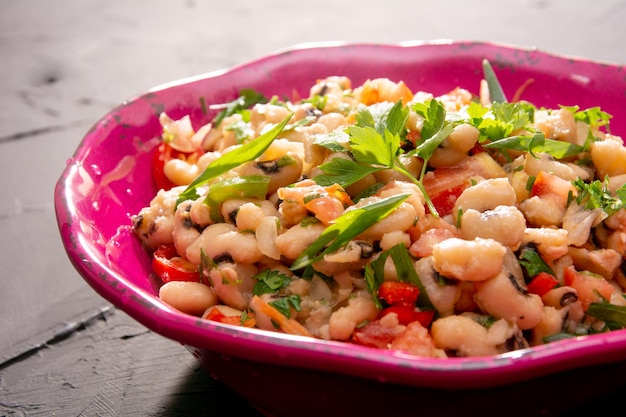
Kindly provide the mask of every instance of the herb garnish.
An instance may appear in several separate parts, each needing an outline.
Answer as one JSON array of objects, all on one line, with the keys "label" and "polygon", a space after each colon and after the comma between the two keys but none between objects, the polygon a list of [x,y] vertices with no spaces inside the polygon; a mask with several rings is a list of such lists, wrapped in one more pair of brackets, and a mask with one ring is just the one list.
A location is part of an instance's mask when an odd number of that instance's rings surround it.
[{"label": "herb garnish", "polygon": [[423,142],[415,149],[405,155],[410,156],[418,156],[424,160],[422,172],[419,179],[414,177],[401,161],[399,156],[403,153],[400,140],[406,135],[406,124],[410,108],[403,107],[401,100],[394,104],[384,103],[361,108],[356,116],[357,123],[346,129],[350,151],[353,159],[335,158],[319,167],[325,174],[313,178],[319,185],[329,185],[336,183],[345,188],[368,175],[381,170],[391,169],[405,176],[421,190],[431,213],[437,216],[437,211],[423,186],[421,181],[425,172],[428,160],[439,145],[452,131],[453,125],[445,120],[445,111],[443,105],[436,100],[431,100],[429,104],[416,104],[414,109],[425,118],[422,133]]},{"label": "herb garnish", "polygon": [[253,288],[253,294],[258,295],[269,293],[275,293],[282,289],[287,287],[291,283],[292,278],[278,271],[267,268],[263,270],[253,277],[257,280]]},{"label": "herb garnish", "polygon": [[275,126],[267,132],[254,140],[247,143],[224,154],[219,158],[210,163],[205,169],[179,196],[177,200],[177,205],[186,200],[190,199],[194,200],[198,198],[197,188],[206,184],[213,179],[244,163],[255,159],[261,155],[284,129],[292,115],[290,113],[283,121]]},{"label": "herb garnish", "polygon": [[626,207],[626,184],[624,184],[616,190],[615,195],[612,195],[608,188],[609,180],[607,176],[604,181],[596,180],[590,183],[585,182],[579,178],[572,182],[578,191],[576,198],[577,204],[586,209],[591,210],[601,208],[606,214],[610,215]]},{"label": "herb garnish", "polygon": [[335,252],[377,222],[391,213],[404,201],[409,197],[408,193],[389,197],[346,212],[334,220],[321,234],[293,263],[290,269],[297,270],[305,267],[317,261],[327,254]]},{"label": "herb garnish", "polygon": [[242,89],[239,94],[238,98],[230,102],[223,105],[214,105],[209,108],[223,108],[212,121],[212,123],[215,127],[219,126],[223,119],[237,113],[245,113],[249,111],[249,108],[256,104],[266,104],[269,100],[264,95],[252,89]]},{"label": "herb garnish", "polygon": [[387,259],[390,256],[394,264],[399,281],[408,282],[418,287],[420,291],[417,301],[417,305],[423,310],[434,310],[434,307],[428,296],[427,292],[413,265],[414,261],[405,245],[399,244],[381,253],[378,258],[365,266],[364,278],[365,278],[368,290],[372,295],[373,300],[379,309],[383,308],[377,295],[378,289],[384,280],[384,266]]}]

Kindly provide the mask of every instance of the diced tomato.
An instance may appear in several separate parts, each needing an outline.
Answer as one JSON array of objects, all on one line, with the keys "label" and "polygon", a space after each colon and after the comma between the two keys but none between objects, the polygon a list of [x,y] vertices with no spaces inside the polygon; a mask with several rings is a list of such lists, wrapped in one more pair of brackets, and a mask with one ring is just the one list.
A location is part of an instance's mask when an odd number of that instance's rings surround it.
[{"label": "diced tomato", "polygon": [[429,310],[425,311],[415,311],[414,314],[414,321],[416,321],[420,323],[423,327],[429,327],[432,322],[434,318],[435,312],[435,310]]},{"label": "diced tomato", "polygon": [[183,159],[192,162],[196,161],[199,156],[202,155],[203,151],[199,150],[192,152],[182,152],[174,149],[166,143],[161,143],[154,151],[152,161],[152,175],[156,185],[160,189],[168,190],[177,185],[165,175],[164,167],[167,162],[173,159]]},{"label": "diced tomato", "polygon": [[407,305],[393,305],[382,310],[379,317],[383,317],[391,313],[396,313],[400,324],[406,325],[411,322],[415,320],[415,307]]},{"label": "diced tomato", "polygon": [[614,288],[606,279],[601,276],[578,272],[573,266],[568,266],[563,270],[564,283],[576,289],[579,298],[585,311],[591,303],[597,302],[601,302],[603,298],[609,301],[613,293]]},{"label": "diced tomato", "polygon": [[368,323],[364,326],[355,330],[352,337],[352,341],[357,344],[366,346],[375,347],[382,349],[386,349],[388,346],[404,329],[398,326],[394,327],[382,326],[379,320],[376,320]]},{"label": "diced tomato", "polygon": [[153,178],[158,189],[168,190],[175,186],[164,173],[164,166],[166,162],[172,159],[172,149],[169,145],[162,143],[154,150],[152,164],[152,172]]},{"label": "diced tomato", "polygon": [[227,316],[221,312],[219,308],[211,308],[209,312],[204,317],[205,319],[214,321],[227,324],[237,325],[241,325],[241,317],[236,315],[232,316]]},{"label": "diced tomato", "polygon": [[552,289],[558,286],[559,282],[556,277],[546,272],[540,272],[529,283],[527,288],[529,292],[537,295],[542,296]]},{"label": "diced tomato", "polygon": [[470,155],[476,155],[474,154],[485,152],[484,148],[482,146],[478,141],[472,148],[469,152]]},{"label": "diced tomato", "polygon": [[[431,200],[437,212],[441,216],[445,216],[451,214],[454,207],[457,199],[465,189],[466,185],[464,184],[445,190],[442,192],[431,197]],[[429,211],[428,205],[426,206],[427,214]]]},{"label": "diced tomato", "polygon": [[184,258],[179,256],[174,245],[161,245],[154,251],[152,265],[153,270],[164,283],[171,281],[191,281],[200,282],[200,275],[197,266],[190,262]]},{"label": "diced tomato", "polygon": [[399,323],[403,325],[407,325],[412,322],[417,321],[425,327],[428,327],[434,318],[434,310],[428,311],[418,311],[412,306],[395,304],[386,308],[381,312],[379,317],[381,318],[388,314],[393,313],[397,314]]},{"label": "diced tomato", "polygon": [[418,131],[409,131],[407,134],[406,139],[412,143],[415,144],[421,137],[421,133]]},{"label": "diced tomato", "polygon": [[401,305],[414,307],[416,301],[419,295],[419,288],[416,286],[407,282],[395,281],[384,281],[378,289],[378,297],[386,302],[390,305]]},{"label": "diced tomato", "polygon": [[531,190],[531,197],[537,196],[543,198],[550,198],[560,203],[560,205],[564,207],[567,202],[570,193],[575,193],[576,190],[572,183],[559,177],[554,174],[543,171],[540,171],[537,175],[533,183]]}]

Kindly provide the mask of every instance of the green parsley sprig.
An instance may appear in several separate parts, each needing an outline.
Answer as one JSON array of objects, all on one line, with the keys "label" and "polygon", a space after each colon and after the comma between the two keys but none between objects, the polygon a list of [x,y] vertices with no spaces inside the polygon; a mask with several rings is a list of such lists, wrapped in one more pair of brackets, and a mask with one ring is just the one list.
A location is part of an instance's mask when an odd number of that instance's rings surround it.
[{"label": "green parsley sprig", "polygon": [[392,212],[410,196],[407,194],[401,194],[382,199],[377,201],[346,212],[334,220],[309,247],[298,256],[291,266],[290,270],[299,270],[317,261],[327,254],[333,253],[349,243],[353,239],[377,222],[384,218]]},{"label": "green parsley sprig", "polygon": [[599,208],[609,215],[613,214],[618,211],[626,207],[626,184],[624,184],[616,190],[615,194],[612,194],[609,189],[609,179],[607,178],[603,181],[598,180],[588,183],[579,178],[572,183],[578,191],[578,193],[575,199],[577,204],[588,210]]},{"label": "green parsley sprig", "polygon": [[347,136],[349,149],[353,159],[335,158],[319,167],[325,173],[313,179],[319,184],[327,186],[336,183],[345,188],[355,183],[366,176],[381,170],[391,169],[403,175],[416,184],[423,194],[430,212],[437,216],[437,212],[422,183],[428,161],[441,142],[452,132],[453,124],[446,120],[445,110],[442,104],[436,100],[432,100],[427,104],[421,103],[414,105],[414,110],[425,118],[422,133],[423,142],[405,156],[417,156],[425,160],[419,178],[415,177],[400,160],[402,154],[401,141],[406,134],[406,124],[410,110],[399,101],[389,107],[389,103],[382,103],[360,109],[356,117],[357,123],[344,131]]},{"label": "green parsley sprig", "polygon": [[293,114],[289,114],[284,120],[265,133],[254,140],[247,143],[226,153],[208,165],[203,172],[190,183],[187,187],[179,196],[177,200],[177,205],[186,200],[191,199],[196,200],[199,196],[196,189],[206,184],[213,179],[244,163],[255,159],[261,155],[272,143],[284,129],[288,122],[291,118]]}]

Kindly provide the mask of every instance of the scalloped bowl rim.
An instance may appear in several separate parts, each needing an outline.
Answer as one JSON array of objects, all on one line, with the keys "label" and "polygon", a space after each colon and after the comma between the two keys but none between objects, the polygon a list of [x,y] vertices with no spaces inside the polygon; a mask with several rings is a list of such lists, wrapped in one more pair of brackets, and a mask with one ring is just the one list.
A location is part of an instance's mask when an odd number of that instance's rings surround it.
[{"label": "scalloped bowl rim", "polygon": [[[527,48],[495,42],[436,40],[378,44],[370,43],[331,42],[299,44],[232,67],[159,85],[138,96],[128,100],[101,118],[85,136],[65,168],[55,187],[55,208],[59,227],[66,252],[75,269],[97,293],[150,329],[166,337],[197,349],[205,349],[245,359],[295,367],[343,373],[354,376],[414,386],[448,389],[480,388],[521,381],[569,369],[575,364],[596,365],[626,360],[626,330],[554,342],[549,344],[490,357],[454,358],[442,359],[420,358],[399,352],[385,351],[345,343],[305,338],[211,322],[183,314],[167,306],[154,295],[137,286],[113,267],[98,261],[100,256],[84,223],[77,221],[72,180],[81,175],[81,161],[100,125],[112,121],[115,112],[146,96],[211,78],[233,76],[263,62],[290,59],[300,51],[352,47],[415,50],[425,46],[447,46],[472,45],[499,51],[525,51],[547,58],[610,67],[617,71],[622,71],[624,66],[543,52],[535,48]],[[132,234],[127,226],[121,225],[118,235]]]}]

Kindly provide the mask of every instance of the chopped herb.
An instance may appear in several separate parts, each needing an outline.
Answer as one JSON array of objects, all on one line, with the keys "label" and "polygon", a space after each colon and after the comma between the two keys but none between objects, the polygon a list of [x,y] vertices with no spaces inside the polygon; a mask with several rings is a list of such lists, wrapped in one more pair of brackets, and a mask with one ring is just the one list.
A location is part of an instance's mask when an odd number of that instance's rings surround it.
[{"label": "chopped herb", "polygon": [[541,257],[535,249],[531,247],[525,247],[521,249],[518,259],[520,264],[525,270],[527,274],[528,278],[532,278],[541,272],[545,272],[555,276],[555,273]]},{"label": "chopped herb", "polygon": [[288,276],[278,271],[267,268],[253,277],[258,281],[254,284],[253,293],[255,295],[259,295],[267,293],[275,293],[282,289],[287,287],[291,282],[291,278]]},{"label": "chopped herb", "polygon": [[588,315],[605,322],[607,326],[610,330],[614,330],[626,328],[626,306],[620,306],[612,304],[606,301],[599,303],[591,303],[586,313]]},{"label": "chopped herb", "polygon": [[262,94],[250,89],[242,89],[238,98],[220,107],[225,107],[217,115],[212,122],[215,127],[219,126],[223,119],[237,113],[244,111],[248,111],[249,108],[255,104],[263,104],[268,102],[268,99]]},{"label": "chopped herb", "polygon": [[348,145],[349,138],[346,132],[338,130],[323,134],[319,134],[315,136],[314,144],[321,146],[333,152],[344,152],[348,150],[344,144]]},{"label": "chopped herb", "polygon": [[291,314],[291,306],[297,311],[301,311],[300,296],[295,294],[285,297],[281,297],[268,303],[282,314],[289,318]]},{"label": "chopped herb", "polygon": [[423,310],[433,310],[434,308],[426,290],[414,267],[414,262],[408,250],[403,244],[399,244],[385,251],[381,252],[377,259],[366,265],[365,272],[365,278],[368,290],[372,294],[372,298],[380,310],[383,306],[378,299],[378,290],[380,286],[384,281],[384,269],[387,258],[391,257],[397,272],[398,280],[408,282],[418,287],[420,291],[417,301],[417,305]]},{"label": "chopped herb", "polygon": [[317,176],[314,179],[316,183],[322,186],[329,186],[334,184],[338,184],[345,188],[357,182],[368,175],[376,172],[380,170],[380,168],[361,164],[355,161],[343,158],[334,158],[319,167],[325,173]]},{"label": "chopped herb", "polygon": [[578,191],[576,202],[586,209],[591,210],[599,208],[609,215],[613,214],[626,206],[626,183],[617,189],[615,195],[611,194],[608,188],[608,176],[604,181],[596,180],[590,183],[586,183],[580,178],[574,181],[573,184]]},{"label": "chopped herb", "polygon": [[274,140],[284,129],[292,115],[290,113],[283,121],[275,126],[267,132],[254,140],[247,143],[231,151],[226,153],[208,165],[205,169],[179,196],[177,201],[177,205],[186,200],[191,199],[195,200],[199,197],[197,193],[197,188],[206,184],[211,180],[246,162],[256,159],[259,156],[269,147]]},{"label": "chopped herb", "polygon": [[409,197],[408,193],[390,197],[371,203],[350,211],[345,212],[333,221],[321,234],[292,264],[291,269],[296,270],[303,268],[317,261],[327,254],[335,252],[374,224],[393,212],[399,205]]}]

